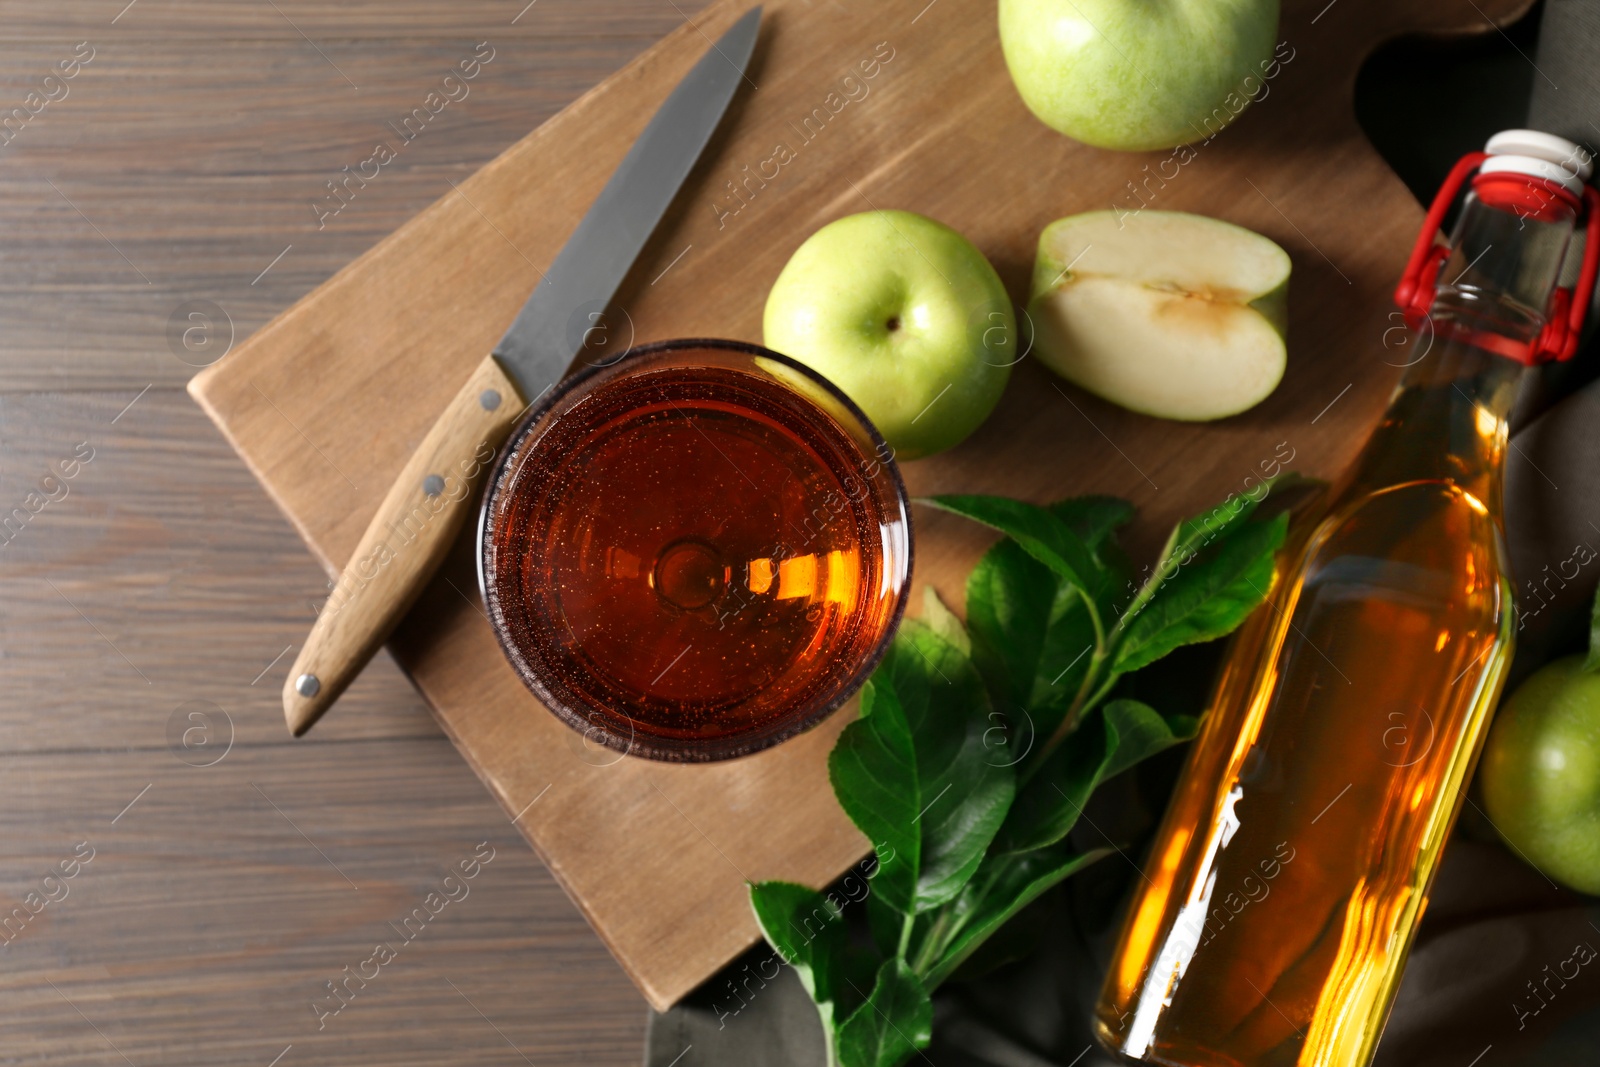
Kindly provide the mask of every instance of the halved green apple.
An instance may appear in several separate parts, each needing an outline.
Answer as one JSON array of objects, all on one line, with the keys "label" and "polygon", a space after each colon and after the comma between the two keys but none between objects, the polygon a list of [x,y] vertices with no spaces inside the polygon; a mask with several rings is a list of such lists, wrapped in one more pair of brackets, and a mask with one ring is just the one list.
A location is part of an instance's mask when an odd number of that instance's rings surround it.
[{"label": "halved green apple", "polygon": [[1131,410],[1164,418],[1199,421],[1223,418],[1254,406],[1273,391],[1284,373],[1289,256],[1276,242],[1238,226],[1196,214],[1144,210],[1136,214],[1100,210],[1052,222],[1041,234],[1029,307],[1034,333],[1034,352],[1052,370],[1083,388]]}]

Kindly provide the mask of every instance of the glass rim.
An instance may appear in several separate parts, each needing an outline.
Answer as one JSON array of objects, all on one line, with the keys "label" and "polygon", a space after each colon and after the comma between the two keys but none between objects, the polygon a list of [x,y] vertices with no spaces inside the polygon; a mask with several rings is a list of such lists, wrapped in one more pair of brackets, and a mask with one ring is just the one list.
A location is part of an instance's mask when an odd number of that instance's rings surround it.
[{"label": "glass rim", "polygon": [[[573,730],[614,753],[664,762],[715,762],[751,755],[775,746],[815,727],[855,695],[881,662],[902,621],[909,602],[916,559],[909,496],[892,449],[860,407],[832,382],[794,358],[748,342],[710,338],[665,339],[631,347],[606,363],[592,363],[561,380],[519,416],[491,464],[479,505],[475,562],[479,589],[496,642],[521,682],[549,712]],[[637,720],[615,709],[574,706],[557,696],[513,640],[495,584],[488,580],[494,546],[494,512],[516,477],[512,462],[546,414],[565,398],[608,370],[666,352],[689,352],[699,349],[712,349],[775,362],[799,374],[829,394],[863,430],[872,451],[864,454],[878,459],[888,476],[891,501],[898,506],[905,530],[903,575],[883,635],[840,685],[810,706],[801,705],[802,713],[780,717],[771,727],[715,740],[683,739],[639,735],[635,728],[626,739],[603,727],[615,721],[633,727]],[[774,382],[816,404],[776,376]],[[819,406],[825,418],[834,417]]]}]

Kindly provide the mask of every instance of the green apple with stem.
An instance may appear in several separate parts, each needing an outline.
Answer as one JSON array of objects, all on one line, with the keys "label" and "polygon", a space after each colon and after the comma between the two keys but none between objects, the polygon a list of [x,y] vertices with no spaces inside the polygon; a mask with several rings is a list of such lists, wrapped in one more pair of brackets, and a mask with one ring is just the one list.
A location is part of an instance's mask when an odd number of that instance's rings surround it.
[{"label": "green apple with stem", "polygon": [[1255,405],[1275,389],[1286,368],[1287,287],[1292,264],[1286,252],[1272,240],[1225,221],[1184,213],[1147,210],[1136,213],[1113,211],[1090,212],[1056,221],[1041,233],[1029,313],[1036,357],[1057,373],[1085,389],[1131,410],[1164,418],[1199,421],[1223,418]]},{"label": "green apple with stem", "polygon": [[947,449],[963,440],[986,419],[998,401],[1017,358],[1016,321],[1011,301],[989,260],[958,232],[932,219],[904,210],[876,210],[839,219],[814,232],[793,254],[770,291],[764,311],[764,344],[797,360],[829,379],[861,408],[901,459],[914,459]]},{"label": "green apple with stem", "polygon": [[1266,82],[1276,71],[1274,52],[1280,0],[999,0],[999,32],[1006,63],[1025,104],[1047,125],[1075,139],[1099,147],[1133,151],[1160,149],[1207,140],[1240,113],[1249,102],[1267,94]]}]

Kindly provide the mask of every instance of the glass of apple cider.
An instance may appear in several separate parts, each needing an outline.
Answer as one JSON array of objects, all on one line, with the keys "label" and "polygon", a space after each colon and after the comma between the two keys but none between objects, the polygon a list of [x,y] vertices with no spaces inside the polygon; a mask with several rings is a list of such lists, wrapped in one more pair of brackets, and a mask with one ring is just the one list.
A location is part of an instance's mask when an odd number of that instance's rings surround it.
[{"label": "glass of apple cider", "polygon": [[480,519],[479,579],[490,620],[505,654],[526,685],[557,716],[601,746],[636,756],[671,761],[725,760],[770,747],[817,724],[856,690],[877,663],[903,612],[909,591],[912,545],[906,493],[889,448],[859,409],[827,381],[788,357],[748,344],[689,339],[639,346],[607,366],[588,368],[557,386],[521,420],[492,472]]}]

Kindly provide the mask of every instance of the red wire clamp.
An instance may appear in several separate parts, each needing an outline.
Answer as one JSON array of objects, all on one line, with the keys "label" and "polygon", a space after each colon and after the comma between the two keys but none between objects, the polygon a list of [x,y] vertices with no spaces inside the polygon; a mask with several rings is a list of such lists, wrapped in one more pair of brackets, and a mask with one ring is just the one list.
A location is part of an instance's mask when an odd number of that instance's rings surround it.
[{"label": "red wire clamp", "polygon": [[[1565,361],[1575,355],[1600,268],[1600,192],[1586,184],[1581,200],[1561,184],[1526,175],[1501,173],[1479,176],[1473,186],[1486,200],[1495,195],[1495,189],[1539,202],[1552,209],[1561,202],[1578,211],[1586,233],[1584,255],[1576,286],[1555,288],[1547,310],[1547,321],[1540,335],[1531,344],[1515,346],[1512,352],[1496,344],[1496,349],[1528,365],[1550,361]],[[1437,293],[1437,275],[1452,250],[1437,239],[1445,216],[1466,182],[1489,157],[1482,151],[1467,154],[1455,165],[1437,193],[1428,212],[1393,298],[1413,330],[1423,328]]]}]

